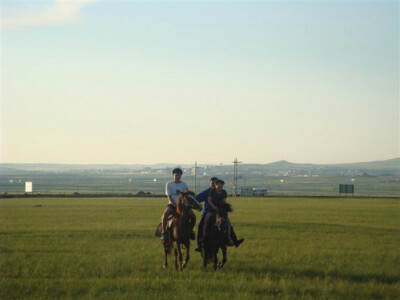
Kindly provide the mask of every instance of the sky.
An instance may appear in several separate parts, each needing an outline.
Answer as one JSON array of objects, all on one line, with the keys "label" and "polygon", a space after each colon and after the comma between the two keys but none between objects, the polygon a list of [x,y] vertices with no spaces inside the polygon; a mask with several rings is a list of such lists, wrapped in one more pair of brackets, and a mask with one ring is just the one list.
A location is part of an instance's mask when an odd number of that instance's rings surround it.
[{"label": "sky", "polygon": [[399,54],[399,1],[126,1],[77,0],[39,1],[2,1],[0,37],[1,127],[0,163],[129,164],[177,163],[182,164],[230,164],[236,156],[242,163],[267,163],[283,160],[299,163],[333,164],[391,159],[400,156],[399,142]]}]

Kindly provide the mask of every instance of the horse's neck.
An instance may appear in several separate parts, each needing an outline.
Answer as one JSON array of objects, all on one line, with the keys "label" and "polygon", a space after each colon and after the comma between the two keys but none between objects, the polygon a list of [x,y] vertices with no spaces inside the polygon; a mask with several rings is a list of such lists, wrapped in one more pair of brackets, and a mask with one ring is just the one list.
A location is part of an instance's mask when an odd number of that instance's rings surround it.
[{"label": "horse's neck", "polygon": [[186,210],[186,209],[181,213],[183,214],[177,214],[176,217],[176,225],[180,227],[186,225],[188,222],[189,224],[190,217],[189,210]]},{"label": "horse's neck", "polygon": [[189,210],[185,209],[186,210],[183,210],[181,214],[176,214],[176,218],[182,221],[185,220],[189,220],[190,215]]}]

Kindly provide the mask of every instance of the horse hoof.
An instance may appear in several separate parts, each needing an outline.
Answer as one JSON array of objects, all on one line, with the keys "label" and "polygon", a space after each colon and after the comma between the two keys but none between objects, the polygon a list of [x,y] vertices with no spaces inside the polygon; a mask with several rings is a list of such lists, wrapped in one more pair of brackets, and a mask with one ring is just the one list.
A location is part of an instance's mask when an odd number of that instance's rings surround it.
[{"label": "horse hoof", "polygon": [[224,263],[219,263],[218,266],[218,268],[222,268],[224,265]]}]

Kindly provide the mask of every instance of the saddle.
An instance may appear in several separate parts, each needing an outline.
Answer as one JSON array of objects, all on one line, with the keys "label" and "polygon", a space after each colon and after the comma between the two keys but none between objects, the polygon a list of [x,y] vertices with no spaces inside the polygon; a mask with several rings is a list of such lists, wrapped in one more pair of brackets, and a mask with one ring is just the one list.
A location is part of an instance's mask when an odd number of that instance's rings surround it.
[{"label": "saddle", "polygon": [[[166,231],[168,234],[171,230],[173,221],[173,215],[169,216],[167,223]],[[160,237],[161,237],[162,231],[162,223],[159,223],[155,232],[155,236]]]}]

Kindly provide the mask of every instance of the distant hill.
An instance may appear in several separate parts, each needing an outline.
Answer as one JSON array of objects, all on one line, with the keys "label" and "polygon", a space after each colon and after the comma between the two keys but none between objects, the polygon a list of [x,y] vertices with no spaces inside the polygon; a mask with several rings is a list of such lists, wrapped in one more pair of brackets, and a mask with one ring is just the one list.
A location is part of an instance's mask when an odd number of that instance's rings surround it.
[{"label": "distant hill", "polygon": [[400,158],[395,158],[393,159],[380,161],[366,162],[353,163],[341,164],[306,164],[292,163],[284,160],[262,165],[265,167],[273,169],[285,169],[289,168],[291,169],[320,168],[350,168],[365,169],[374,170],[381,169],[400,170]]},{"label": "distant hill", "polygon": [[395,170],[399,170],[400,168],[400,158],[395,158],[393,159],[380,161],[366,162],[355,163],[347,164],[340,164],[332,165],[330,166],[337,167],[342,167],[357,168],[375,170],[382,169]]},{"label": "distant hill", "polygon": [[179,166],[186,168],[192,165],[180,165],[176,164],[160,163],[151,165],[137,164],[72,164],[49,164],[37,163],[39,164],[31,163],[22,164],[16,163],[0,163],[0,172],[5,171],[49,171],[60,172],[83,171],[106,170],[140,170],[146,168],[156,169],[169,168],[173,168]]},{"label": "distant hill", "polygon": [[296,169],[313,168],[317,168],[321,166],[322,165],[312,164],[294,163],[286,161],[287,160],[281,160],[283,161],[272,162],[274,163],[264,164],[263,166],[270,169],[275,169],[277,170],[282,169]]},{"label": "distant hill", "polygon": [[[270,175],[282,172],[290,172],[294,174],[341,175],[377,175],[400,176],[400,157],[388,160],[342,164],[310,164],[294,163],[283,160],[267,164],[241,164],[239,169],[249,172],[256,172],[266,175]],[[123,164],[90,164],[86,165],[82,164],[77,165],[71,164],[26,164],[0,163],[0,174],[32,172],[55,172],[110,171],[120,172],[123,171],[136,171],[146,169],[150,170],[172,168],[178,166],[187,169],[193,168],[193,165],[162,163],[150,165],[136,164],[127,165]],[[200,168],[206,168],[229,174],[233,171],[232,165],[199,165]]]},{"label": "distant hill", "polygon": [[[72,171],[91,170],[114,169],[121,169],[129,167],[125,165],[115,164],[87,164],[89,165],[81,164],[44,164],[38,163],[40,164],[31,163],[26,164],[10,163],[2,163],[0,166],[0,170],[8,169],[9,170],[35,171]],[[145,165],[140,165],[130,165],[129,168],[132,169],[141,169],[145,167]]]},{"label": "distant hill", "polygon": [[295,171],[310,172],[314,174],[333,175],[344,175],[348,174],[361,175],[379,175],[400,176],[400,158],[395,158],[389,160],[368,162],[364,162],[343,164],[303,164],[293,163],[286,161],[280,161],[268,164],[262,165],[262,169],[267,169],[277,171],[286,171],[290,170]]}]

